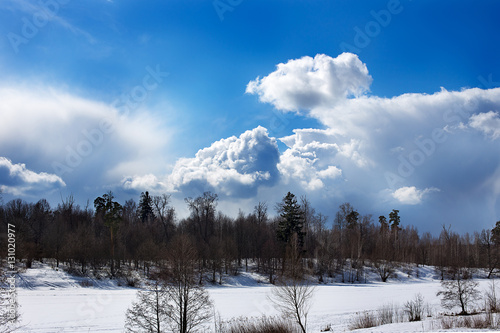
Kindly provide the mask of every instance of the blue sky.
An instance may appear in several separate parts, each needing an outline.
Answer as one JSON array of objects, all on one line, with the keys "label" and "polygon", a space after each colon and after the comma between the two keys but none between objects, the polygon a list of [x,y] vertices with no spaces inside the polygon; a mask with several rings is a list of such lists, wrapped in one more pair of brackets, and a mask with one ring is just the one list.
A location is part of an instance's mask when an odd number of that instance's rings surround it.
[{"label": "blue sky", "polygon": [[240,209],[249,213],[258,201],[267,201],[272,208],[289,190],[309,198],[318,211],[333,218],[338,205],[348,200],[363,214],[382,215],[397,207],[401,212],[403,224],[413,224],[423,231],[439,231],[442,224],[452,224],[459,232],[491,227],[500,217],[500,87],[498,2],[492,1],[315,1],[117,1],[3,1],[0,8],[0,184],[4,203],[17,196],[29,201],[45,197],[54,205],[72,193],[81,205],[110,189],[123,201],[138,197],[139,192],[170,193],[181,217],[185,212],[184,198],[210,190],[220,194],[220,208],[233,215]]}]

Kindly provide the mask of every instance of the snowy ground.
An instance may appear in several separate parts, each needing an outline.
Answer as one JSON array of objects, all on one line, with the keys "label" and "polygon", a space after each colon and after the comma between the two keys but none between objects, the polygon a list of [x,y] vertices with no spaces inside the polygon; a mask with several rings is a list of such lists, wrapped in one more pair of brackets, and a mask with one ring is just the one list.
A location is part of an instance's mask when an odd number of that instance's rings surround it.
[{"label": "snowy ground", "polygon": [[[82,278],[76,278],[62,271],[55,270],[46,265],[40,265],[21,274],[18,283],[18,297],[21,305],[22,323],[21,332],[123,332],[125,312],[135,298],[137,289],[117,286],[115,281],[90,280],[93,287],[81,287]],[[376,310],[385,305],[391,304],[401,306],[420,292],[433,309],[436,318],[442,310],[436,293],[440,288],[439,280],[434,280],[431,268],[422,269],[420,278],[403,278],[386,283],[376,282],[354,285],[335,283],[317,286],[309,316],[308,323],[310,332],[319,332],[330,324],[333,332],[349,331],[349,325],[357,313],[368,310]],[[267,298],[271,289],[270,285],[256,282],[257,275],[243,273],[237,277],[227,279],[224,286],[211,286],[207,288],[214,302],[215,308],[223,319],[238,317],[257,317],[277,314]],[[430,318],[423,322],[392,324],[355,332],[409,332],[440,331],[439,320]],[[479,284],[483,290],[487,288],[489,281],[483,280]]]}]

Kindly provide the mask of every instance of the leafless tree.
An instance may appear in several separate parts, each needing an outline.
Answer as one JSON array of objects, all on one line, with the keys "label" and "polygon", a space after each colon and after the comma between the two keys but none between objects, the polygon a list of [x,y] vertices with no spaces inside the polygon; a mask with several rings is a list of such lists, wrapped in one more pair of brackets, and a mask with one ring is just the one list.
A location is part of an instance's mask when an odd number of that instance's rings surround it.
[{"label": "leafless tree", "polygon": [[387,282],[388,279],[394,276],[395,272],[395,265],[393,262],[385,260],[378,260],[373,263],[374,270],[380,277],[382,282]]},{"label": "leafless tree", "polygon": [[477,288],[479,283],[473,280],[470,272],[464,269],[460,269],[453,280],[445,280],[441,281],[442,290],[437,293],[437,296],[442,295],[441,303],[444,308],[451,309],[456,306],[461,307],[461,314],[468,314],[469,307],[480,298],[480,294]]},{"label": "leafless tree", "polygon": [[127,311],[125,328],[126,332],[142,332],[159,333],[164,331],[164,327],[168,324],[167,319],[168,321],[167,311],[169,310],[167,294],[166,290],[162,284],[158,281],[154,281],[154,282],[147,284],[145,289],[138,291],[137,299]]},{"label": "leafless tree", "polygon": [[212,303],[207,292],[202,286],[197,283],[195,269],[197,256],[193,242],[186,235],[181,235],[172,240],[169,259],[171,266],[167,279],[166,289],[169,301],[167,315],[170,327],[174,332],[187,333],[192,332],[201,326],[212,317]]},{"label": "leafless tree", "polygon": [[175,209],[170,206],[170,199],[171,195],[163,194],[161,195],[153,196],[152,198],[153,210],[155,215],[159,220],[164,230],[165,239],[168,240],[170,234],[173,230],[174,226],[175,214]]},{"label": "leafless tree", "polygon": [[280,312],[286,317],[293,318],[299,326],[302,332],[306,333],[308,313],[311,305],[311,301],[314,294],[314,287],[305,280],[293,279],[281,279],[272,290],[270,298],[271,301]]},{"label": "leafless tree", "polygon": [[193,244],[187,236],[180,235],[173,239],[169,252],[169,270],[154,277],[154,282],[145,290],[139,291],[137,300],[127,312],[126,326],[127,332],[164,332],[168,329],[173,332],[187,333],[192,332],[201,327],[212,315],[212,303],[206,290],[197,283],[195,270],[197,257]]}]

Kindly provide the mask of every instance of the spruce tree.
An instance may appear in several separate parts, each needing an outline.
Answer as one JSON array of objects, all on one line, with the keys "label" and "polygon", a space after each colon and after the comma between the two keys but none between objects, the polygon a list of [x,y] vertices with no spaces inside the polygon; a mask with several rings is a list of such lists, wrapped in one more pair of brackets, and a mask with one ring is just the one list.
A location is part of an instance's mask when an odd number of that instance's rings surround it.
[{"label": "spruce tree", "polygon": [[142,222],[144,223],[147,221],[151,221],[155,216],[154,217],[153,206],[153,200],[148,191],[141,193],[138,209],[138,215],[139,215]]},{"label": "spruce tree", "polygon": [[293,234],[297,234],[298,244],[302,247],[305,234],[303,230],[303,214],[300,206],[297,202],[296,196],[289,191],[282,201],[278,206],[278,210],[281,218],[278,225],[277,230],[277,236],[279,240],[285,243],[289,242]]}]

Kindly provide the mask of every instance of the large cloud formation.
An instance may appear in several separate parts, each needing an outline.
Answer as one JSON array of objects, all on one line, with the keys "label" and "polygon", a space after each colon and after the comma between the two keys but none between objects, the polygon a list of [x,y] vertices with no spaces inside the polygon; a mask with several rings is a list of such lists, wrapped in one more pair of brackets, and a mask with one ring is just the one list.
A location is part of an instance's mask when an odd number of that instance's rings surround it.
[{"label": "large cloud formation", "polygon": [[234,136],[214,142],[211,146],[198,151],[194,158],[180,158],[175,164],[171,174],[158,178],[152,174],[141,176],[128,177],[123,180],[123,185],[126,189],[168,191],[181,192],[185,195],[198,195],[206,191],[214,191],[221,194],[237,198],[254,196],[260,185],[272,186],[279,178],[279,173],[277,167],[280,158],[276,140],[269,137],[266,129],[260,126],[254,129],[246,131],[238,137]]},{"label": "large cloud formation", "polygon": [[246,92],[259,95],[260,101],[273,104],[277,109],[287,111],[296,111],[313,108],[320,105],[331,106],[351,95],[357,96],[367,91],[372,80],[365,65],[359,60],[357,56],[349,53],[343,53],[335,59],[319,53],[313,58],[308,56],[295,60],[291,60],[284,64],[279,64],[276,70],[263,78],[258,78],[248,84]]},{"label": "large cloud formation", "polygon": [[160,127],[161,122],[150,113],[140,108],[129,113],[120,113],[118,109],[106,103],[78,96],[62,89],[35,85],[14,85],[8,87],[0,85],[0,113],[2,117],[0,124],[0,150],[3,156],[13,160],[25,163],[31,170],[40,170],[46,172],[45,179],[51,173],[54,178],[50,178],[54,184],[67,183],[68,195],[73,193],[85,200],[94,196],[95,192],[85,193],[85,189],[103,192],[111,185],[120,181],[124,175],[142,172],[157,172],[155,163],[162,160],[162,152],[169,138],[168,131]]},{"label": "large cloud formation", "polygon": [[[466,219],[475,216],[472,207],[483,210],[485,221],[490,222],[500,216],[500,202],[496,188],[500,158],[500,148],[496,142],[500,135],[500,88],[490,89],[473,88],[454,91],[441,90],[432,94],[409,93],[388,98],[369,96],[368,91],[372,79],[366,67],[355,54],[345,53],[334,58],[324,55],[305,57],[278,65],[276,71],[248,83],[246,92],[258,95],[260,101],[270,103],[276,108],[285,112],[296,111],[319,120],[325,129],[295,129],[294,134],[280,139],[288,148],[281,156],[279,169],[285,180],[294,181],[305,191],[324,191],[337,196],[337,200],[356,200],[355,204],[374,210],[381,209],[386,210],[393,206],[427,206],[427,210],[414,219],[422,218],[422,214],[438,216],[444,210],[452,218]],[[447,207],[451,202],[462,208],[453,211]],[[322,171],[331,176],[326,178]]]},{"label": "large cloud formation", "polygon": [[183,158],[177,161],[170,177],[171,183],[180,190],[186,190],[191,187],[196,187],[216,189],[226,195],[245,196],[253,195],[258,185],[273,185],[277,179],[278,172],[277,167],[279,156],[276,140],[269,137],[266,129],[260,126],[254,129],[245,132],[238,137],[232,137],[214,142],[210,147],[202,149],[196,153],[195,158]]}]

